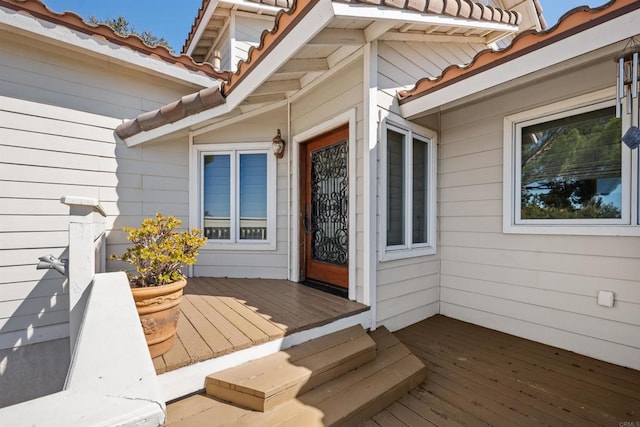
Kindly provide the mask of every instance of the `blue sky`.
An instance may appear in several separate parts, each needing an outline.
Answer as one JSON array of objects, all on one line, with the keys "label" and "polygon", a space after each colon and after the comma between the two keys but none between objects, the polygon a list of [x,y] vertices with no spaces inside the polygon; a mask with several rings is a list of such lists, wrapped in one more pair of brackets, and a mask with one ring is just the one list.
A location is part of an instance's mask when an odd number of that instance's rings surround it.
[{"label": "blue sky", "polygon": [[[175,53],[179,53],[194,21],[202,0],[182,0],[178,2],[174,0],[43,0],[51,10],[58,12],[69,11],[76,12],[85,19],[92,15],[99,19],[114,18],[122,15],[140,32],[147,30],[159,37],[165,37],[173,48]],[[608,0],[540,0],[548,25],[553,26],[559,17],[567,11],[577,6],[583,5],[598,6],[604,4]]]}]

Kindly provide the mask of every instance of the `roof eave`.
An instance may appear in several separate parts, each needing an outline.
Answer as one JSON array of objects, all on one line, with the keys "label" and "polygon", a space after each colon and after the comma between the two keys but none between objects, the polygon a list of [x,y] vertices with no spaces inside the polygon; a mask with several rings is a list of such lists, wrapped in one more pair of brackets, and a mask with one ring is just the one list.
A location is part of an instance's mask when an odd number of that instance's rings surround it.
[{"label": "roof eave", "polygon": [[183,53],[191,56],[207,26],[218,4],[218,0],[212,0],[207,3],[202,15],[197,17],[197,27],[193,30],[193,35],[189,34],[189,36],[187,40],[188,44],[183,47]]},{"label": "roof eave", "polygon": [[102,57],[130,68],[140,69],[158,76],[181,82],[185,82],[196,86],[203,87],[219,84],[219,80],[215,77],[199,71],[191,70],[178,63],[172,64],[152,55],[147,55],[109,41],[95,37],[87,37],[85,33],[80,33],[65,26],[47,21],[47,25],[42,25],[41,19],[15,12],[9,9],[4,9],[4,13],[0,13],[0,28],[22,36],[69,48],[87,54]]},{"label": "roof eave", "polygon": [[559,34],[555,37],[550,37],[546,42],[525,51],[519,51],[500,57],[484,66],[467,73],[463,73],[425,91],[410,95],[400,100],[400,110],[403,117],[409,119],[418,117],[440,109],[444,109],[458,101],[514,80],[586,54],[637,35],[639,30],[637,23],[640,19],[640,3],[632,10],[581,30],[576,29]]},{"label": "roof eave", "polygon": [[[298,0],[298,6],[303,8],[292,14],[282,15],[275,32],[264,35],[261,45],[258,49],[250,49],[248,61],[240,63],[236,74],[232,74],[228,82],[223,85],[222,92],[226,102],[218,106],[183,118],[174,122],[165,124],[153,129],[122,138],[128,146],[138,145],[191,127],[198,123],[218,117],[231,111],[242,103],[249,95],[275,72],[292,56],[330,22],[334,16],[330,0]],[[277,36],[284,33],[282,37]]]},{"label": "roof eave", "polygon": [[501,33],[505,36],[514,33],[518,31],[518,25],[506,23],[450,16],[439,14],[429,14],[411,10],[386,7],[372,7],[371,5],[363,4],[341,3],[333,2],[332,5],[335,16],[339,18],[347,18],[363,20],[372,20],[380,22],[400,22],[408,24],[419,24],[439,26],[444,27],[476,29],[482,29],[488,31]]}]

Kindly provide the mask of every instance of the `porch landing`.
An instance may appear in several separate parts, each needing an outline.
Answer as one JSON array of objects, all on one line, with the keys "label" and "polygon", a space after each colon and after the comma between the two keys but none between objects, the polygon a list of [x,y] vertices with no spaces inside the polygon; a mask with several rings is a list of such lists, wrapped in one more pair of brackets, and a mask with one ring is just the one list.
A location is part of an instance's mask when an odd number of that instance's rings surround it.
[{"label": "porch landing", "polygon": [[367,306],[332,295],[286,280],[256,279],[206,278],[190,278],[182,303],[176,340],[171,350],[165,355],[152,359],[157,374],[161,374],[281,338],[305,330],[328,324],[334,321],[361,313],[369,309]]},{"label": "porch landing", "polygon": [[438,315],[396,332],[396,336],[427,366],[427,380],[407,395],[364,423],[365,427],[434,425],[438,426],[483,425],[506,426],[516,425],[585,426],[640,426],[640,371],[618,366],[560,349]]}]

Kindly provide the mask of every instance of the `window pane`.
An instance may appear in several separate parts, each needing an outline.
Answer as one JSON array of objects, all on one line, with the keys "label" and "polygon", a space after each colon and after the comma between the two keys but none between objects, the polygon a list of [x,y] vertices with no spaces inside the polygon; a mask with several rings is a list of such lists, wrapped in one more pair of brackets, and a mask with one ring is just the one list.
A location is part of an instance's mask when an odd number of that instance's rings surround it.
[{"label": "window pane", "polygon": [[413,180],[412,213],[412,243],[427,243],[427,221],[428,211],[427,207],[428,201],[428,144],[418,139],[413,139]]},{"label": "window pane", "polygon": [[405,225],[404,221],[405,193],[404,179],[405,173],[404,155],[405,151],[404,142],[404,135],[389,129],[387,131],[387,246],[401,245],[405,244]]},{"label": "window pane", "polygon": [[267,240],[267,153],[258,153],[256,154],[240,154],[239,165],[239,174],[240,184],[239,199],[240,221],[240,239],[257,240]]},{"label": "window pane", "polygon": [[204,189],[204,233],[209,239],[216,240],[226,240],[230,239],[231,222],[230,219],[230,155],[227,154],[223,155],[204,155],[204,181],[203,185]]},{"label": "window pane", "polygon": [[615,108],[611,107],[523,128],[521,148],[521,219],[573,219],[596,218],[620,218],[622,209],[621,160],[621,122],[615,116]]}]

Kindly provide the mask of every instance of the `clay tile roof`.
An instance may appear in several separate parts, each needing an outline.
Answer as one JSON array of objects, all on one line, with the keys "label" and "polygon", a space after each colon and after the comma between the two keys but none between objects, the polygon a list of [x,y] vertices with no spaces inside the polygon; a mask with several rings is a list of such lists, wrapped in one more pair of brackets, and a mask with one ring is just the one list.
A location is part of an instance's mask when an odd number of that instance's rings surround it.
[{"label": "clay tile roof", "polygon": [[[249,73],[251,69],[259,63],[268,55],[272,48],[283,37],[296,25],[300,18],[316,4],[318,0],[251,0],[262,3],[274,5],[281,5],[291,1],[291,8],[280,10],[276,15],[274,27],[270,30],[262,32],[259,46],[250,48],[246,60],[238,63],[237,71],[230,74],[219,90],[214,88],[206,89],[195,94],[193,99],[188,96],[184,97],[179,101],[156,110],[141,114],[133,120],[119,125],[116,129],[116,133],[120,138],[125,139],[142,132],[175,122],[193,114],[199,113],[224,103],[225,99]],[[344,0],[348,3],[364,3],[376,5],[397,4],[393,7],[407,8],[409,2],[423,2],[421,12],[429,5],[440,11],[436,13],[449,13],[453,16],[459,16],[466,13],[471,14],[487,14],[491,20],[502,23],[505,19],[514,25],[518,24],[521,18],[520,14],[483,6],[468,0]],[[193,37],[196,28],[206,9],[208,0],[204,0],[189,37]],[[454,3],[461,6],[453,7]]]},{"label": "clay tile roof", "polygon": [[[424,13],[440,14],[467,19],[475,19],[517,25],[521,23],[522,18],[519,13],[483,5],[470,0],[331,0],[340,3],[361,4],[409,10]],[[186,53],[188,46],[193,40],[197,28],[200,24],[210,0],[203,0],[181,52]],[[294,6],[296,0],[249,0],[256,3],[288,9]],[[542,23],[544,21],[541,14],[542,10],[537,0],[533,0]]]},{"label": "clay tile roof", "polygon": [[470,0],[332,0],[339,3],[364,4],[416,11],[422,13],[428,13],[445,15],[454,17],[478,19],[513,25],[517,25],[521,22],[522,16],[518,13],[500,9],[476,3]]},{"label": "clay tile roof", "polygon": [[196,15],[194,22],[191,27],[190,31],[183,45],[181,53],[186,54],[188,47],[192,40],[195,35],[197,28],[202,20],[205,12],[211,0],[202,0],[202,3]]},{"label": "clay tile roof", "polygon": [[223,104],[225,101],[218,87],[211,87],[192,94],[186,95],[179,100],[155,110],[141,114],[133,120],[123,123],[117,127],[115,131],[118,136],[123,139],[128,138],[141,132],[151,130],[166,124],[173,123],[186,117],[217,106]]},{"label": "clay tile roof", "polygon": [[[209,6],[210,0],[202,0],[202,3],[197,13],[188,35],[183,45],[182,52],[184,55],[187,51],[188,47],[192,42],[195,35],[197,29],[204,17],[204,14],[208,6]],[[249,0],[255,3],[264,4],[270,6],[279,7],[287,9],[293,7],[295,0]]]},{"label": "clay tile roof", "polygon": [[72,12],[57,13],[50,10],[40,0],[0,0],[0,6],[37,19],[41,19],[88,35],[95,38],[100,38],[109,42],[122,46],[176,66],[181,67],[219,79],[225,79],[229,73],[216,71],[211,64],[197,64],[188,55],[173,56],[165,46],[149,47],[138,36],[134,35],[123,37],[115,33],[109,26],[100,24],[96,26],[87,23],[78,15]]},{"label": "clay tile roof", "polygon": [[569,11],[562,16],[556,25],[549,29],[542,31],[528,30],[516,36],[508,46],[500,50],[485,49],[477,54],[470,63],[464,66],[452,65],[444,69],[440,76],[433,78],[426,78],[419,80],[411,90],[398,92],[398,96],[402,104],[426,95],[519,57],[606,21],[634,9],[640,8],[640,0],[613,0],[600,7],[592,8],[585,6],[579,6]]}]

